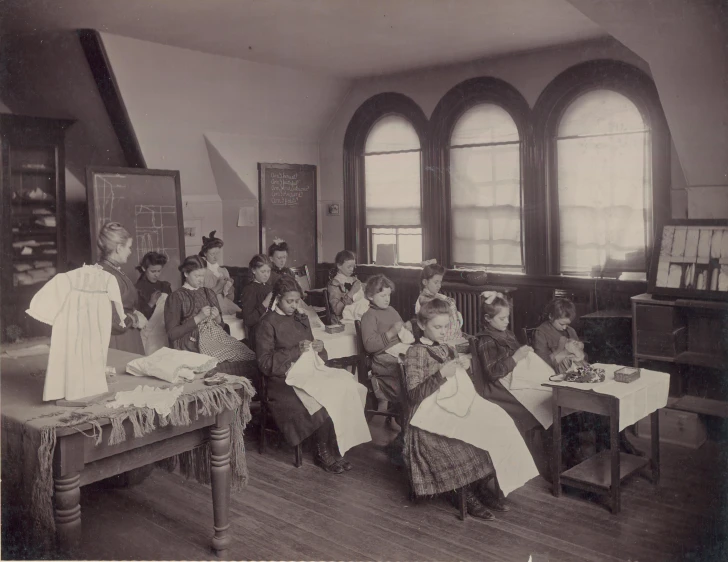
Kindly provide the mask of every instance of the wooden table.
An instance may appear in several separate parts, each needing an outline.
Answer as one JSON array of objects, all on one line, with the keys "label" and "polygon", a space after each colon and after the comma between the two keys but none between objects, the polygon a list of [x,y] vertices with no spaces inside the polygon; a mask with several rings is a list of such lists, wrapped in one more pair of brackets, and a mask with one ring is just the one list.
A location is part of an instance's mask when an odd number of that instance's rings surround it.
[{"label": "wooden table", "polygon": [[[169,424],[163,427],[156,421],[154,431],[135,438],[131,421],[122,422],[128,438],[119,444],[109,445],[107,437],[95,445],[94,426],[87,422],[69,426],[58,426],[55,431],[56,441],[53,459],[53,504],[58,545],[62,552],[72,554],[78,552],[81,545],[81,522],[80,487],[189,451],[208,442],[211,449],[210,466],[213,508],[213,525],[212,548],[219,557],[226,556],[231,540],[229,533],[229,508],[232,476],[231,469],[231,426],[235,412],[225,408],[215,415],[198,415],[198,404],[194,400],[189,404],[191,424],[185,426]],[[32,372],[43,360],[48,361],[46,356],[42,358],[25,358],[22,362],[2,357],[3,427],[25,409],[35,409],[41,412],[64,410],[49,403],[41,403],[42,377],[33,377]],[[132,388],[140,384],[167,384],[156,379],[117,374],[109,390],[120,384]],[[123,373],[126,363],[139,356],[109,349],[109,365],[115,366],[118,373]],[[98,418],[104,436],[108,436],[111,425],[109,419]],[[188,385],[205,388],[201,381],[196,380]],[[68,413],[84,409],[65,408]],[[39,422],[38,417],[34,417],[36,426]],[[13,501],[4,496],[2,501]]]},{"label": "wooden table", "polygon": [[620,483],[647,464],[651,464],[653,485],[659,484],[659,409],[651,412],[651,458],[647,458],[620,452],[619,441],[620,413],[619,398],[606,394],[601,394],[594,391],[550,384],[545,384],[553,389],[552,400],[554,420],[561,420],[561,408],[566,408],[608,416],[610,420],[610,449],[603,451],[562,473],[561,468],[561,424],[555,421],[553,432],[553,495],[559,497],[561,493],[561,486],[566,485],[603,495],[609,495],[611,499],[611,511],[616,514],[620,512]]}]

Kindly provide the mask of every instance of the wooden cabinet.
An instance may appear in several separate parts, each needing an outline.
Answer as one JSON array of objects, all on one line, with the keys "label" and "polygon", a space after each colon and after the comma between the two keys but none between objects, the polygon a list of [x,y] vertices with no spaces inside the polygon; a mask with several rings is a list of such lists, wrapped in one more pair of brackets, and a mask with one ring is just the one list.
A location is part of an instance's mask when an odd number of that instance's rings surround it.
[{"label": "wooden cabinet", "polygon": [[25,312],[32,297],[39,288],[56,273],[64,270],[66,263],[66,239],[64,141],[64,131],[73,121],[0,114],[0,182],[2,201],[2,222],[0,234],[0,250],[2,257],[0,300],[2,341],[48,333],[48,328],[27,316]]}]

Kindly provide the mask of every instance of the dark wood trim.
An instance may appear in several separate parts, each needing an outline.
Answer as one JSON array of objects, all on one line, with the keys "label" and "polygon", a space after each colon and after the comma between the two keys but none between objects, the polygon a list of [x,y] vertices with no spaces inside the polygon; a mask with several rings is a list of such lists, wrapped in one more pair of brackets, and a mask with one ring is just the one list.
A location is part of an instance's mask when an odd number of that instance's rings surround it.
[{"label": "dark wood trim", "polygon": [[558,275],[560,267],[560,249],[556,153],[555,139],[559,123],[568,106],[580,95],[596,89],[610,89],[628,97],[638,108],[652,132],[652,205],[651,214],[652,232],[648,233],[647,265],[655,239],[657,226],[671,217],[670,184],[670,134],[657,90],[651,78],[641,70],[627,63],[611,60],[595,60],[576,65],[562,72],[547,86],[539,97],[534,107],[535,147],[535,185],[544,187],[534,192],[538,197],[534,202],[537,207],[547,210],[547,229],[541,233],[540,247],[533,249],[548,256],[546,264],[541,264],[540,272]]},{"label": "dark wood trim", "polygon": [[439,263],[452,265],[452,239],[450,181],[450,159],[449,148],[452,132],[459,118],[468,110],[477,105],[486,103],[498,105],[508,112],[516,124],[521,142],[521,174],[523,206],[522,223],[523,229],[524,265],[528,264],[529,241],[541,231],[541,226],[526,212],[532,176],[533,133],[531,123],[531,110],[526,100],[513,86],[502,80],[491,77],[478,77],[461,82],[446,93],[436,107],[430,120],[430,142],[427,153],[428,164],[424,198],[428,214],[427,223],[430,228],[424,232],[432,252],[426,257],[436,257]]},{"label": "dark wood trim", "polygon": [[112,68],[100,35],[98,31],[89,29],[82,29],[77,31],[80,43],[82,47],[98,90],[125,157],[127,165],[134,168],[146,168],[146,163],[137,138]]},{"label": "dark wood trim", "polygon": [[[375,95],[364,102],[356,111],[349,122],[344,139],[344,176],[343,180],[344,194],[344,248],[355,252],[361,261],[367,260],[368,248],[366,226],[366,208],[364,162],[363,155],[367,137],[374,124],[383,117],[394,114],[399,115],[408,120],[414,127],[419,137],[422,150],[421,167],[421,182],[425,182],[427,163],[426,151],[428,136],[428,122],[423,110],[412,100],[401,93],[386,92]],[[426,221],[427,214],[426,207],[427,200],[422,199],[422,223],[423,233],[429,232],[432,228]],[[423,251],[426,256],[430,249],[425,241]]]}]

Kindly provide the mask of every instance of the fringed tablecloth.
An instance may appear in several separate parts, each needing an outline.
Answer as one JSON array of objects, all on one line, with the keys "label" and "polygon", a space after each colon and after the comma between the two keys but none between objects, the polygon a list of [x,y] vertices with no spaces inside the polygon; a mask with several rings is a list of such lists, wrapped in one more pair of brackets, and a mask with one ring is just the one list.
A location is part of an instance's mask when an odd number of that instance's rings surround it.
[{"label": "fringed tablecloth", "polygon": [[[123,442],[128,438],[123,423],[128,419],[133,429],[133,438],[138,438],[166,425],[184,426],[200,416],[216,415],[228,410],[235,412],[231,430],[231,464],[233,489],[239,489],[245,485],[248,477],[242,432],[250,419],[249,401],[255,392],[248,379],[240,378],[240,382],[211,386],[205,386],[200,378],[186,384],[168,416],[158,416],[154,409],[145,407],[107,408],[104,403],[114,397],[83,407],[58,407],[55,402],[41,402],[47,354],[30,357],[12,358],[3,356],[0,362],[1,375],[3,516],[19,520],[35,545],[51,545],[55,530],[52,501],[53,493],[53,458],[57,437],[76,430],[93,437],[98,446],[105,438],[110,446]],[[140,356],[110,349],[107,364],[116,368],[117,375],[108,377],[110,392],[129,391],[142,384],[165,389],[176,386],[158,379],[123,374],[127,363]],[[161,462],[171,471],[178,466],[183,474],[206,484],[210,483],[210,445],[205,445]]]}]

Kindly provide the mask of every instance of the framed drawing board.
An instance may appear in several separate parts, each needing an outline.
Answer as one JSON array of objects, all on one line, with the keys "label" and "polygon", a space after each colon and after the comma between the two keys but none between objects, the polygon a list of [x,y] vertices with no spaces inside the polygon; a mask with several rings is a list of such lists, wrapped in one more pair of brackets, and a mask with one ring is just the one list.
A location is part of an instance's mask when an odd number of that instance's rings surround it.
[{"label": "framed drawing board", "polygon": [[712,220],[674,220],[666,222],[658,232],[658,236],[656,241],[659,245],[653,253],[648,282],[648,289],[651,294],[682,298],[728,300],[728,220]]}]

